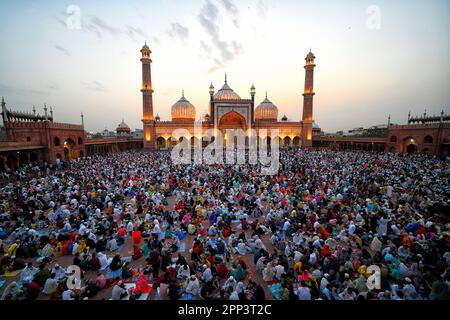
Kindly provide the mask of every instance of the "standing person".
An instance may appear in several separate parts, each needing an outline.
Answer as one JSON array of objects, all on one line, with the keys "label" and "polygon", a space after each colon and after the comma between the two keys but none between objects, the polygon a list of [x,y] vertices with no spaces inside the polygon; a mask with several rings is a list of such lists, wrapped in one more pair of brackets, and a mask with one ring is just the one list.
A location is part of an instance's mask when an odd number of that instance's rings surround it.
[{"label": "standing person", "polygon": [[149,258],[149,262],[152,266],[153,272],[153,278],[156,279],[158,278],[161,261],[161,258],[159,253],[157,249],[155,247],[150,254]]}]

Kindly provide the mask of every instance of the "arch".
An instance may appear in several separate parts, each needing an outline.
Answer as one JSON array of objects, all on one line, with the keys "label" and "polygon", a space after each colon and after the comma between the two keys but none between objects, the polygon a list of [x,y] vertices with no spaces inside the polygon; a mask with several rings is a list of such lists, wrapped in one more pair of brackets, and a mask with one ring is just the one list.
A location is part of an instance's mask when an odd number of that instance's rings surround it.
[{"label": "arch", "polygon": [[417,145],[413,144],[410,144],[406,146],[406,151],[408,154],[412,154],[417,153],[418,147],[417,149]]},{"label": "arch", "polygon": [[60,153],[57,153],[56,155],[56,159],[62,160],[62,157]]},{"label": "arch", "polygon": [[395,136],[391,136],[390,138],[390,142],[397,142],[397,137]]},{"label": "arch", "polygon": [[26,137],[26,141],[29,142],[31,141],[31,137],[27,136],[29,137]]},{"label": "arch", "polygon": [[78,137],[78,144],[81,145],[83,144],[83,140],[82,137]]},{"label": "arch", "polygon": [[424,143],[429,144],[433,143],[433,137],[429,135],[428,135],[424,137]]},{"label": "arch", "polygon": [[0,172],[3,171],[7,170],[6,169],[6,165],[4,157],[0,157]]},{"label": "arch", "polygon": [[75,143],[73,139],[69,137],[69,138],[66,139],[64,143],[64,146],[67,147],[72,147],[76,144]]},{"label": "arch", "polygon": [[37,163],[38,161],[38,156],[35,152],[31,152],[33,153],[30,153],[30,162],[33,163]]},{"label": "arch", "polygon": [[79,155],[79,157],[84,157],[84,153],[83,150],[80,150]]},{"label": "arch", "polygon": [[27,153],[24,152],[20,152],[19,157],[19,166],[21,166],[28,163],[29,162],[29,158]]},{"label": "arch", "polygon": [[166,148],[166,141],[163,137],[159,136],[161,137],[158,137],[156,141],[157,145],[157,148],[160,150],[164,148]]},{"label": "arch", "polygon": [[293,139],[293,141],[292,141],[294,146],[300,146],[300,138],[299,136],[295,136]]},{"label": "arch", "polygon": [[74,155],[73,150],[74,145],[75,147],[75,143],[73,139],[71,138],[67,138],[64,143],[64,158],[65,160],[69,160],[72,158],[78,157],[76,156],[78,155]]},{"label": "arch", "polygon": [[179,141],[176,138],[172,136],[172,138],[171,136],[168,140],[168,145],[172,148],[177,145]]},{"label": "arch", "polygon": [[232,129],[239,129],[239,128],[245,131],[247,128],[246,121],[244,117],[240,114],[234,111],[230,111],[221,117],[219,121],[219,130]]},{"label": "arch", "polygon": [[16,155],[12,154],[9,154],[7,157],[7,161],[6,161],[8,168],[10,168],[14,170],[17,169],[18,163]]},{"label": "arch", "polygon": [[424,148],[422,151],[423,154],[430,154],[430,149],[428,148]]},{"label": "arch", "polygon": [[54,137],[53,142],[53,143],[55,147],[59,147],[61,143],[60,140],[60,138],[59,137]]},{"label": "arch", "polygon": [[283,139],[284,143],[284,146],[290,146],[291,144],[291,138],[288,136],[287,136]]},{"label": "arch", "polygon": [[389,152],[394,153],[396,152],[396,148],[397,147],[393,146],[391,148],[390,146]]}]

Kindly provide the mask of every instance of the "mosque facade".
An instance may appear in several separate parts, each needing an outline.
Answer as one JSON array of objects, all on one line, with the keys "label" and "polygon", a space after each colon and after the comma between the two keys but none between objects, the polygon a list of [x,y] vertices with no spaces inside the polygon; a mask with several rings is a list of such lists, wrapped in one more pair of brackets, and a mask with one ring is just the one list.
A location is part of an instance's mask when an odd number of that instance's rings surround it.
[{"label": "mosque facade", "polygon": [[[280,119],[277,106],[270,100],[266,93],[265,99],[256,105],[255,96],[256,90],[254,84],[250,88],[248,97],[242,97],[231,88],[226,75],[224,82],[220,89],[216,91],[212,83],[209,88],[209,112],[198,121],[195,105],[190,102],[183,92],[179,100],[171,106],[171,121],[162,121],[158,115],[154,116],[153,95],[151,68],[152,61],[150,48],[145,44],[141,50],[142,78],[143,126],[144,130],[143,139],[144,150],[165,150],[170,149],[180,141],[183,137],[195,144],[197,140],[201,140],[204,146],[210,143],[205,137],[207,130],[211,129],[214,138],[220,130],[225,141],[227,129],[241,129],[248,134],[253,129],[257,136],[264,138],[270,143],[271,139],[279,139],[279,146],[293,146],[307,148],[312,148],[313,135],[321,131],[315,124],[313,116],[314,81],[315,55],[310,51],[305,58],[305,83],[303,95],[303,106],[302,121],[289,121],[285,116]],[[183,129],[187,133],[182,137],[174,137],[173,132],[177,129]],[[278,136],[271,136],[271,129],[278,129]]]}]

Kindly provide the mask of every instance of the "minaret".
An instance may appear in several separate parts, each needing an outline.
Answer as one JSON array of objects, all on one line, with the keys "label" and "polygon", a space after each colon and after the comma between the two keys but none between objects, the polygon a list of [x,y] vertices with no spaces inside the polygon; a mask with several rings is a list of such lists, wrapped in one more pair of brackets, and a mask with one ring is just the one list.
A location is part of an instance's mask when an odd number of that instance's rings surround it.
[{"label": "minaret", "polygon": [[144,149],[150,150],[154,150],[156,148],[155,141],[155,123],[153,115],[153,102],[152,95],[153,93],[151,77],[151,65],[152,61],[150,57],[151,51],[145,42],[145,44],[140,51],[142,55],[140,60],[142,64],[142,87],[141,91],[143,95],[143,117],[144,141]]},{"label": "minaret", "polygon": [[209,88],[210,100],[210,110],[209,115],[210,123],[214,123],[214,104],[213,104],[215,89],[212,83],[211,84]]},{"label": "minaret", "polygon": [[8,121],[7,114],[6,104],[3,96],[2,98],[1,103],[1,107],[2,111],[1,109],[3,120],[4,125],[6,128],[6,122]]},{"label": "minaret", "polygon": [[303,115],[302,119],[303,124],[302,137],[302,146],[308,148],[312,147],[312,134],[313,112],[313,96],[315,95],[314,90],[313,82],[314,78],[314,69],[316,65],[314,63],[315,55],[310,51],[305,58],[306,62],[305,67],[305,78],[304,89],[303,98],[304,96],[303,105]]},{"label": "minaret", "polygon": [[256,89],[253,83],[250,89],[251,99],[252,103],[251,104],[251,123],[254,123],[254,117],[255,101],[255,97]]}]

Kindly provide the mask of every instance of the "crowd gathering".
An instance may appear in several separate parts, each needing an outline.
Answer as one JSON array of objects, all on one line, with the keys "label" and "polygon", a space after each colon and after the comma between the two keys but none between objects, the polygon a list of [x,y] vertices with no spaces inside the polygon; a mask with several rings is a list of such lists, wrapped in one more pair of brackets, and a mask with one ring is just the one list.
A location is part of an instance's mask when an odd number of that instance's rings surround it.
[{"label": "crowd gathering", "polygon": [[146,153],[135,151],[81,158],[53,170],[31,168],[33,176],[8,174],[9,179],[0,185],[0,300],[60,299],[65,300],[100,299],[123,300],[269,300],[449,300],[450,258],[449,162],[429,156],[366,152],[284,150],[280,154],[280,169],[276,175],[261,175],[259,165],[242,164],[238,165],[173,164],[169,152]]}]

